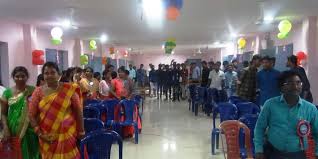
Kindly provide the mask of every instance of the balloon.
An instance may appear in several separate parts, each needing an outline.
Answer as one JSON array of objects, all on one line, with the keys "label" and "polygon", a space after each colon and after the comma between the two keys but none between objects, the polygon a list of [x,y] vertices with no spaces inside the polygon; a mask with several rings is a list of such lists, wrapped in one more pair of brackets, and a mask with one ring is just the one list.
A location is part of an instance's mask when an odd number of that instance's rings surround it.
[{"label": "balloon", "polygon": [[164,7],[167,8],[171,7],[175,7],[180,10],[181,8],[182,10],[183,4],[183,0],[165,0],[164,3]]},{"label": "balloon", "polygon": [[87,65],[89,60],[89,59],[88,55],[81,55],[80,58],[80,64],[83,65]]},{"label": "balloon", "polygon": [[115,52],[115,48],[114,47],[110,47],[109,49],[109,53],[112,54],[116,53]]},{"label": "balloon", "polygon": [[107,57],[102,57],[102,64],[105,65],[107,64]]},{"label": "balloon", "polygon": [[167,19],[170,20],[175,21],[180,14],[179,10],[175,7],[169,7],[167,10]]},{"label": "balloon", "polygon": [[32,53],[32,64],[35,65],[43,65],[44,63],[44,51],[40,50],[34,50]]},{"label": "balloon", "polygon": [[62,39],[60,38],[53,38],[52,37],[51,42],[53,45],[58,45],[62,43]]},{"label": "balloon", "polygon": [[292,23],[288,20],[283,20],[279,23],[278,28],[281,33],[282,33],[286,34],[290,32],[292,28]]},{"label": "balloon", "polygon": [[63,30],[59,27],[54,27],[51,31],[51,36],[55,39],[61,39],[63,35]]},{"label": "balloon", "polygon": [[297,53],[297,59],[301,61],[302,60],[306,59],[307,57],[306,53],[305,53],[301,51]]},{"label": "balloon", "polygon": [[278,33],[277,35],[278,39],[284,39],[288,37],[288,33],[286,34],[282,33]]},{"label": "balloon", "polygon": [[89,45],[90,50],[95,51],[97,48],[96,44],[97,44],[95,40],[90,40]]},{"label": "balloon", "polygon": [[240,38],[238,41],[238,48],[240,49],[244,49],[246,45],[246,40],[244,38]]}]

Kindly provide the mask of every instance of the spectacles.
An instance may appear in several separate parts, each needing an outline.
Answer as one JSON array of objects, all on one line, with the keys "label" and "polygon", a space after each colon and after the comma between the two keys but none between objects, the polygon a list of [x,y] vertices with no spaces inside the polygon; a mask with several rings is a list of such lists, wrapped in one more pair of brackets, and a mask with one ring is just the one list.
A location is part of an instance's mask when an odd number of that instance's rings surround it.
[{"label": "spectacles", "polygon": [[300,81],[290,81],[286,82],[282,85],[292,86],[293,85],[301,86],[304,84]]}]

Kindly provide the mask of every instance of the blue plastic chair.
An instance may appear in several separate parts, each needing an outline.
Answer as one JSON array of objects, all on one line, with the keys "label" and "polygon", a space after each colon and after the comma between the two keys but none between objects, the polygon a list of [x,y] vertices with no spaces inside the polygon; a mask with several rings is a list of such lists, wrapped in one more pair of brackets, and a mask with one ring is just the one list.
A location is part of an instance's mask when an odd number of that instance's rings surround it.
[{"label": "blue plastic chair", "polygon": [[220,122],[222,122],[228,120],[236,120],[237,118],[237,108],[234,104],[228,103],[219,103],[213,112],[213,127],[211,137],[211,147],[212,155],[215,155],[215,148],[219,149],[219,139],[220,129],[216,127],[216,120],[217,114],[220,114]]},{"label": "blue plastic chair", "polygon": [[189,110],[190,112],[192,106],[192,112],[194,112],[194,108],[192,103],[195,99],[196,97],[196,87],[198,86],[194,85],[189,85],[189,91],[190,97],[188,101],[189,103]]},{"label": "blue plastic chair", "polygon": [[242,103],[237,103],[236,106],[238,110],[238,118],[242,117],[247,114],[259,114],[260,112],[260,111],[259,107],[255,104],[251,102],[244,102]]},{"label": "blue plastic chair", "polygon": [[113,131],[98,130],[88,133],[85,138],[81,140],[80,145],[81,158],[84,159],[85,155],[84,150],[85,145],[86,147],[89,158],[90,159],[110,159],[112,143],[117,142],[119,146],[119,159],[123,159],[122,150],[123,148],[122,139],[119,134]]},{"label": "blue plastic chair", "polygon": [[[245,124],[250,130],[251,141],[252,149],[253,154],[255,155],[254,142],[253,143],[254,136],[254,132],[258,118],[258,114],[247,114],[243,116],[238,120],[241,122]],[[245,149],[245,138],[244,131],[241,130],[240,133],[240,142],[241,156],[245,157],[245,158],[247,157],[247,153]]]},{"label": "blue plastic chair", "polygon": [[[123,106],[124,109],[125,121],[121,122],[119,122],[120,126],[134,126],[135,138],[135,144],[138,144],[138,134],[139,132],[138,127],[138,123],[137,118],[139,118],[135,116],[136,114],[135,110],[136,106],[136,102],[133,100],[123,100],[119,103]],[[138,113],[137,114],[138,116]]]},{"label": "blue plastic chair", "polygon": [[96,104],[101,103],[101,100],[93,99],[88,99],[86,100],[85,100],[83,104],[85,105],[83,106],[89,106],[91,104]]},{"label": "blue plastic chair", "polygon": [[194,107],[195,116],[199,115],[198,114],[198,111],[199,105],[203,105],[204,106],[206,101],[207,95],[206,97],[207,88],[205,87],[196,87],[196,92],[195,90],[196,94],[194,99],[193,97],[192,106],[193,107]]},{"label": "blue plastic chair", "polygon": [[84,124],[85,132],[87,133],[98,130],[102,130],[104,127],[104,125],[102,121],[98,119],[92,118],[84,118]]},{"label": "blue plastic chair", "polygon": [[106,100],[102,102],[103,104],[104,110],[106,113],[106,122],[104,124],[107,126],[113,126],[111,125],[115,124],[115,108],[119,103],[119,101],[114,99],[115,100]]},{"label": "blue plastic chair", "polygon": [[84,118],[93,118],[100,119],[100,112],[98,108],[91,106],[88,106],[84,107],[84,109],[83,114]]},{"label": "blue plastic chair", "polygon": [[135,95],[134,99],[136,102],[138,107],[138,111],[139,110],[141,106],[141,113],[139,114],[143,114],[144,108],[144,98],[143,97],[139,95]]}]

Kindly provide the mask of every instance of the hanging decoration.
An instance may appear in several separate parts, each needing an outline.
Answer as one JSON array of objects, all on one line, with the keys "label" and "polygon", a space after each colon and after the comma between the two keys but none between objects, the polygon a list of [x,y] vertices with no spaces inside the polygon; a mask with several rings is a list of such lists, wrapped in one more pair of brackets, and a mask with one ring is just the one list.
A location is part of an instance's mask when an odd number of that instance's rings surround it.
[{"label": "hanging decoration", "polygon": [[107,64],[107,57],[102,57],[102,64],[105,65]]},{"label": "hanging decoration", "polygon": [[43,65],[44,63],[44,51],[40,50],[36,50],[32,51],[32,64],[35,65]]},{"label": "hanging decoration", "polygon": [[297,58],[297,62],[299,66],[302,62],[302,61],[307,59],[307,54],[305,52],[301,51],[296,54]]},{"label": "hanging decoration", "polygon": [[89,59],[88,55],[84,54],[85,55],[81,55],[80,58],[80,64],[83,65],[88,65]]},{"label": "hanging decoration", "polygon": [[182,9],[183,5],[183,0],[164,0],[164,6],[166,10],[166,18],[169,20],[173,21],[177,20],[177,19],[180,15],[180,10]]},{"label": "hanging decoration", "polygon": [[114,47],[110,47],[109,50],[110,55],[116,54],[115,53],[115,48]]},{"label": "hanging decoration", "polygon": [[58,45],[62,43],[63,30],[59,27],[54,27],[51,31],[51,37],[52,35],[51,43],[54,45]]},{"label": "hanging decoration", "polygon": [[292,23],[288,20],[284,20],[280,21],[280,22],[278,26],[279,31],[278,36],[277,34],[278,39],[284,39],[288,37],[288,35],[292,28]]},{"label": "hanging decoration", "polygon": [[94,40],[90,40],[89,45],[89,47],[91,51],[95,51],[97,48],[96,44],[97,46],[97,42]]},{"label": "hanging decoration", "polygon": [[239,38],[237,43],[238,45],[239,50],[240,49],[244,49],[246,47],[246,43],[247,43],[245,39],[243,38]]},{"label": "hanging decoration", "polygon": [[175,49],[176,45],[176,40],[172,38],[173,39],[168,39],[165,43],[164,47],[165,49],[165,53],[167,54],[171,54],[174,49]]},{"label": "hanging decoration", "polygon": [[128,57],[129,52],[128,51],[127,49],[124,53],[124,57]]}]

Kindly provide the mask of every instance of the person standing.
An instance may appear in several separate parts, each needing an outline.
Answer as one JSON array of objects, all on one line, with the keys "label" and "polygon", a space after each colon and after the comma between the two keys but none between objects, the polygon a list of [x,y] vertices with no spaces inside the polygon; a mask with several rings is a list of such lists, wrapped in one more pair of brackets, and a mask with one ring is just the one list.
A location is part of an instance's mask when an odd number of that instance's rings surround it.
[{"label": "person standing", "polygon": [[94,70],[90,67],[88,67],[84,69],[85,77],[81,79],[80,83],[81,89],[83,96],[84,100],[87,99],[96,99],[98,94],[99,88],[99,81],[93,77],[93,74]]},{"label": "person standing", "polygon": [[318,158],[318,112],[315,106],[300,97],[300,93],[302,92],[302,86],[301,77],[295,71],[283,71],[278,79],[279,88],[283,95],[272,98],[266,101],[260,114],[256,124],[254,142],[256,155],[256,159],[306,159],[305,150],[308,150],[308,142],[309,134],[312,134],[315,141],[316,151],[315,149],[316,158]]},{"label": "person standing", "polygon": [[60,75],[58,65],[52,62],[47,62],[43,65],[42,72],[46,83],[44,86],[38,87],[34,90],[29,107],[29,116],[31,125],[34,129],[39,138],[41,158],[44,159],[66,158],[79,159],[81,156],[77,144],[85,135],[83,116],[83,107],[80,89],[77,84],[71,83],[63,83],[59,82]]},{"label": "person standing", "polygon": [[171,77],[168,76],[170,76],[170,72],[169,65],[165,65],[165,67],[164,67],[162,75],[163,75],[163,87],[164,93],[166,97],[166,100],[170,99],[169,98],[168,93],[170,89],[170,94],[171,92],[170,85],[171,81],[169,81]]},{"label": "person standing", "polygon": [[16,85],[12,87],[5,90],[0,100],[1,104],[1,108],[2,114],[1,120],[3,128],[4,136],[4,142],[10,138],[15,137],[20,139],[21,143],[22,158],[31,159],[40,159],[38,139],[37,135],[31,127],[28,118],[28,105],[29,101],[28,100],[31,96],[35,88],[26,84],[29,78],[29,74],[26,68],[22,66],[17,66],[19,67],[15,67],[11,75]]},{"label": "person standing", "polygon": [[104,70],[103,73],[103,77],[99,84],[99,91],[100,99],[104,100],[109,99],[109,93],[111,85],[111,72],[106,70]]},{"label": "person standing", "polygon": [[182,69],[181,67],[181,96],[183,100],[187,99],[187,89],[188,83],[189,73],[187,67],[185,63],[181,64]]},{"label": "person standing", "polygon": [[144,66],[145,65],[141,64],[139,69],[137,70],[136,75],[137,80],[138,84],[138,86],[143,88],[145,85],[146,71],[144,68]]},{"label": "person standing", "polygon": [[300,76],[301,80],[303,84],[302,91],[300,95],[302,98],[312,103],[313,101],[312,92],[311,94],[310,88],[310,84],[305,71],[303,67],[299,66],[297,62],[297,56],[293,55],[289,57],[288,56],[287,67],[288,67],[293,71],[298,73]]},{"label": "person standing", "polygon": [[129,64],[129,77],[133,80],[135,81],[136,77],[136,70],[134,69],[133,68],[132,64]]},{"label": "person standing", "polygon": [[173,67],[171,71],[172,79],[172,86],[171,84],[173,91],[173,101],[177,100],[177,98],[179,102],[180,101],[179,92],[180,88],[179,85],[180,75],[180,71],[177,66],[176,62],[174,62],[173,65]]},{"label": "person standing", "polygon": [[195,64],[197,63],[191,63],[190,70],[190,81],[188,81],[192,84],[199,84],[201,79],[201,73],[200,68]]},{"label": "person standing", "polygon": [[225,79],[224,72],[220,70],[220,65],[218,62],[214,64],[214,68],[211,72],[210,70],[209,79],[209,88],[214,89],[216,89],[218,91],[218,95],[219,95],[217,100],[216,101],[217,103],[220,99],[220,95],[223,94],[224,86],[224,81]]},{"label": "person standing", "polygon": [[158,99],[162,97],[163,89],[164,80],[163,67],[162,69],[163,65],[161,64],[158,65],[158,70],[156,71],[157,77],[157,82],[158,80],[157,87],[157,97]]},{"label": "person standing", "polygon": [[231,64],[229,64],[227,69],[228,70],[225,74],[224,77],[225,75],[225,89],[227,93],[228,98],[229,97],[235,95],[236,89],[236,83],[238,79],[237,72],[234,71],[234,66]]},{"label": "person standing", "polygon": [[202,87],[207,87],[208,85],[209,77],[210,69],[209,69],[206,61],[203,61],[202,64],[202,68],[203,66],[202,71],[201,86]]},{"label": "person standing", "polygon": [[263,70],[257,73],[257,88],[259,89],[260,93],[260,99],[259,103],[261,106],[264,105],[265,101],[273,97],[279,96],[280,95],[280,91],[277,86],[278,81],[277,81],[280,74],[281,73],[277,70],[273,68],[274,64],[273,62],[275,62],[269,56],[265,56],[262,60],[263,66]]},{"label": "person standing", "polygon": [[157,90],[158,78],[157,72],[154,67],[155,66],[151,64],[151,66],[150,64],[151,69],[149,73],[150,89],[150,96],[154,96],[155,98]]},{"label": "person standing", "polygon": [[256,100],[256,76],[259,68],[261,64],[260,61],[260,56],[256,55],[254,55],[251,62],[250,66],[242,72],[241,76],[238,81],[238,96],[243,99],[247,100],[251,102],[255,102]]}]

